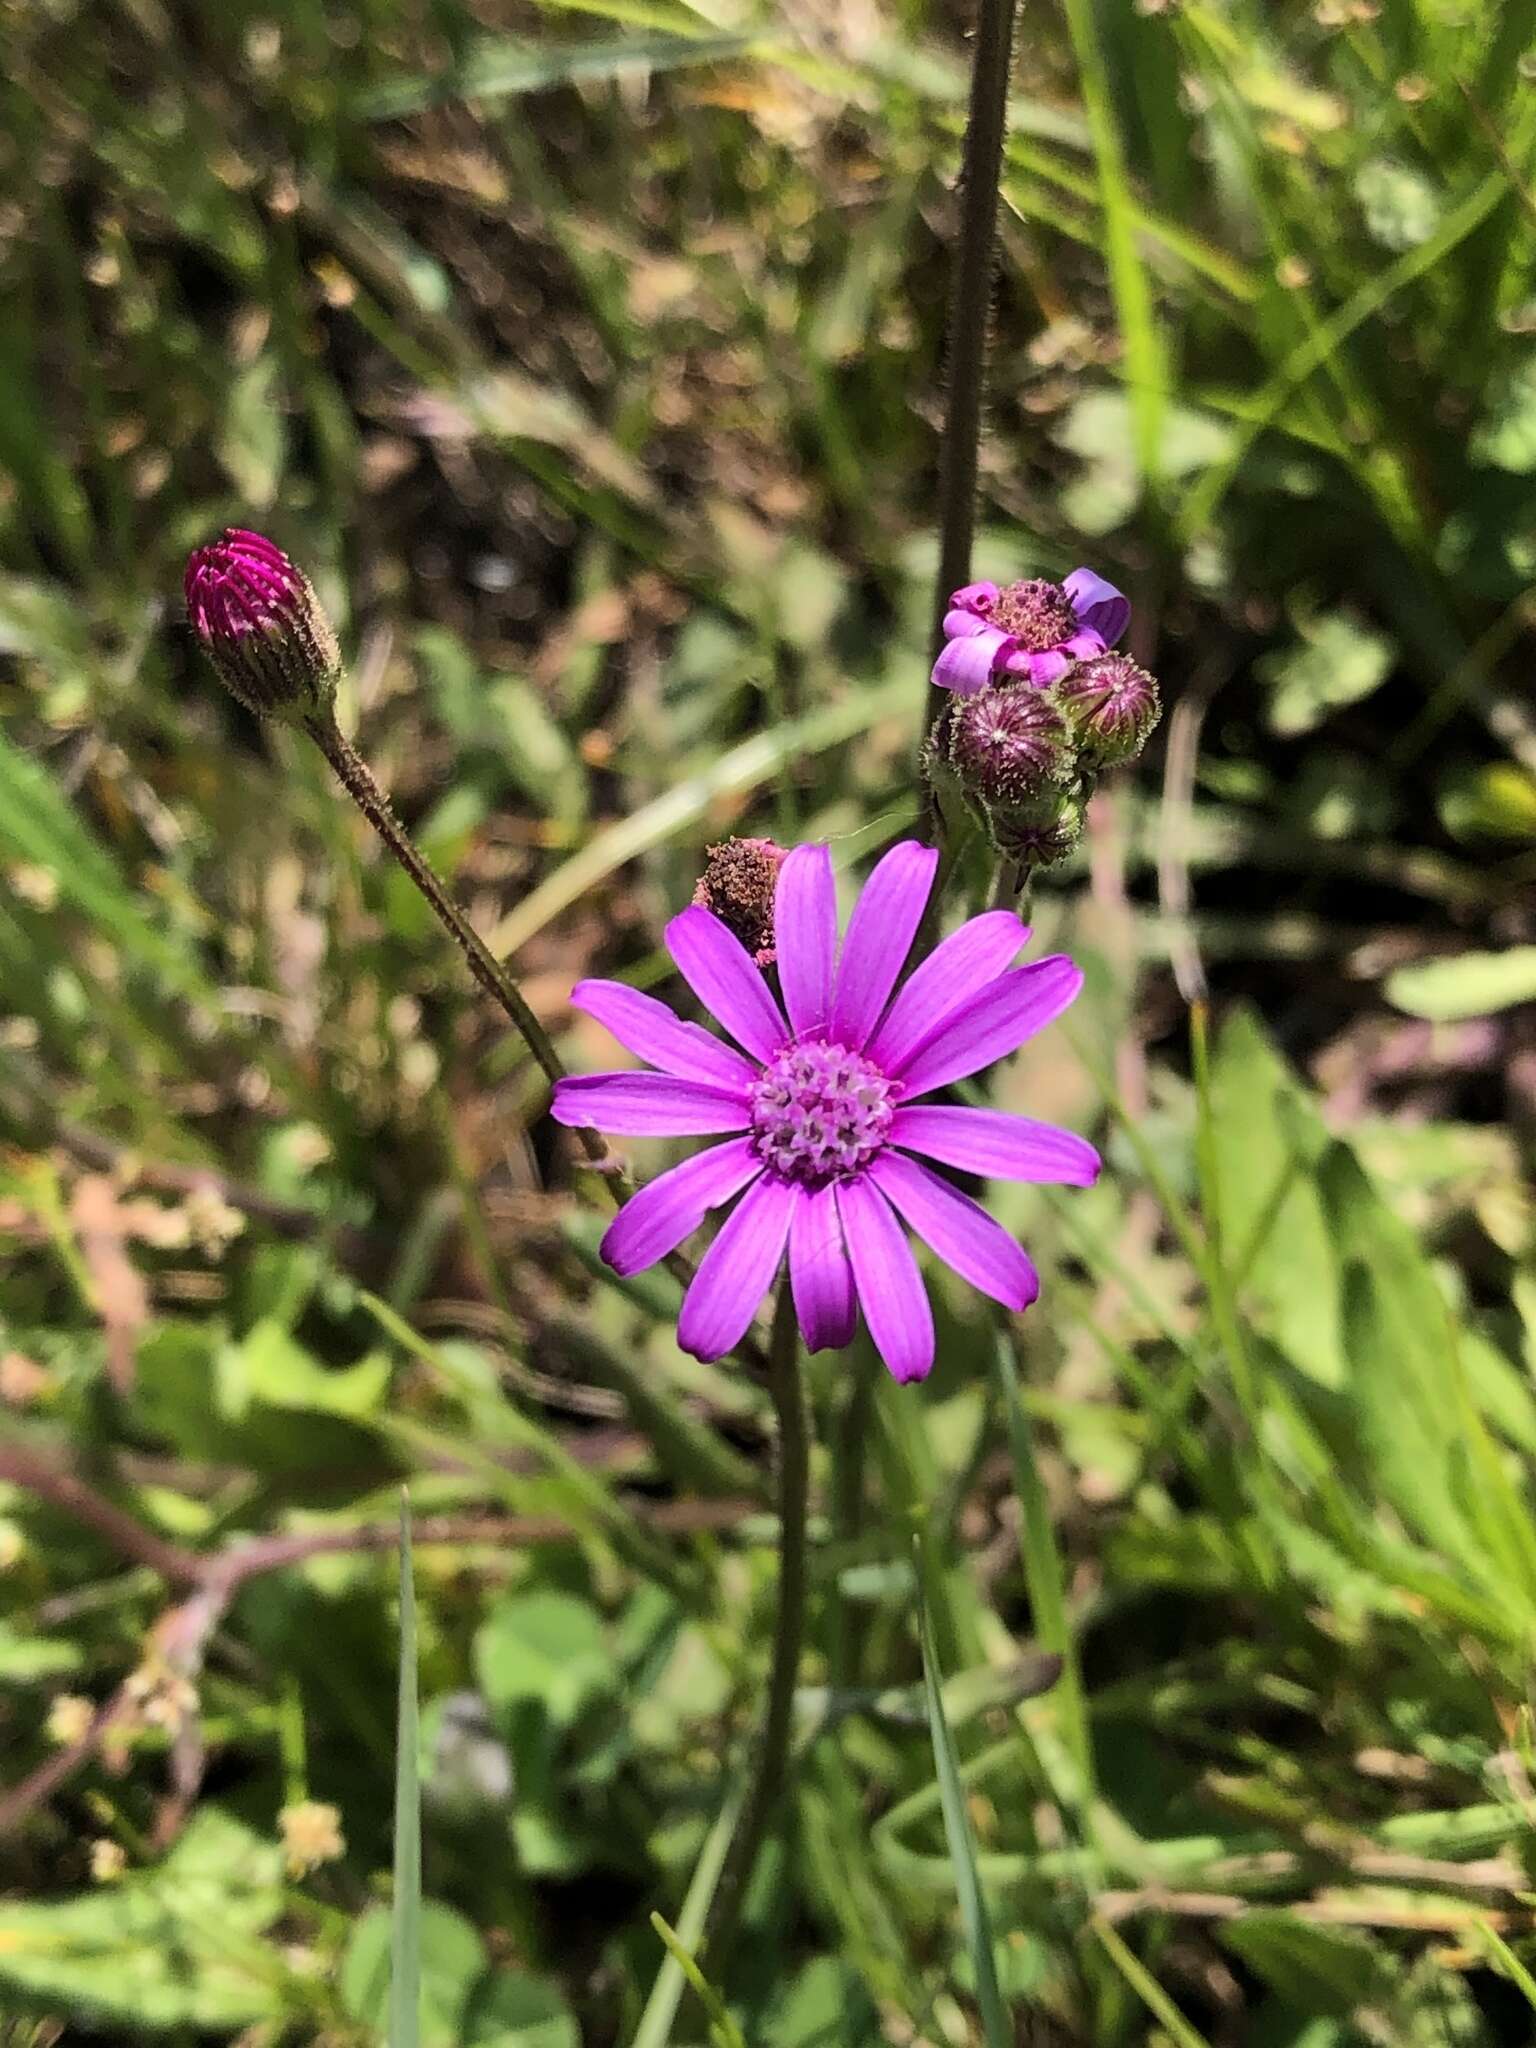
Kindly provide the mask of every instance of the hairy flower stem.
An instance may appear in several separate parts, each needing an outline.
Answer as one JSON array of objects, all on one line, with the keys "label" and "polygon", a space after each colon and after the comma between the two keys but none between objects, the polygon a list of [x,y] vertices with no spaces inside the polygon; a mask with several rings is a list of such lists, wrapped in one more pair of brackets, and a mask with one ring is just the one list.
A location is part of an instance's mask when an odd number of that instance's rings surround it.
[{"label": "hairy flower stem", "polygon": [[[552,1085],[565,1077],[565,1069],[549,1037],[514,981],[490,952],[396,816],[383,790],[328,711],[305,720],[305,729],[318,746],[348,794],[462,951],[469,969],[484,991],[503,1009]],[[583,1127],[575,1133],[592,1165],[612,1177],[616,1194],[626,1198],[634,1189],[598,1131]]]},{"label": "hairy flower stem", "polygon": [[[948,397],[940,461],[940,553],[932,651],[935,659],[944,644],[942,621],[950,594],[969,581],[975,522],[979,447],[989,345],[998,194],[1004,143],[1016,0],[980,0],[961,174],[961,217],[951,296],[947,348]],[[944,691],[931,686],[924,716],[925,736],[948,698]]]},{"label": "hairy flower stem", "polygon": [[780,1532],[778,1603],[767,1698],[762,1728],[755,1745],[755,1769],[740,1823],[733,1837],[714,1900],[708,1928],[708,1950],[715,1963],[730,1947],[747,1884],[777,1806],[784,1779],[805,1624],[809,1447],[810,1427],[800,1363],[798,1327],[787,1278],[781,1283],[769,1351],[768,1380],[779,1428],[778,1505]]}]

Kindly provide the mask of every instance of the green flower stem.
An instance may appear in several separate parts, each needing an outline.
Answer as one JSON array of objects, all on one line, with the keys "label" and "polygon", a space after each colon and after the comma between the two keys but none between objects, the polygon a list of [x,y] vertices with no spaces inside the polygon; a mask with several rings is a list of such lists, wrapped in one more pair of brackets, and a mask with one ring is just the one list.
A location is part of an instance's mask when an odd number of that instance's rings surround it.
[{"label": "green flower stem", "polygon": [[775,1812],[785,1778],[795,1692],[805,1628],[810,1423],[799,1359],[799,1333],[787,1279],[781,1284],[770,1346],[768,1373],[779,1433],[778,1498],[780,1540],[778,1603],[766,1705],[752,1780],[739,1827],[732,1840],[715,1896],[708,1932],[708,1953],[716,1972],[734,1934],[746,1886]]},{"label": "green flower stem", "polygon": [[[306,721],[304,728],[318,746],[348,794],[458,945],[474,978],[510,1019],[552,1085],[565,1077],[565,1069],[550,1038],[513,979],[491,953],[396,816],[384,791],[328,711]],[[634,1192],[633,1183],[596,1129],[582,1127],[575,1134],[592,1165],[608,1176],[621,1200]]]},{"label": "green flower stem", "polygon": [[[961,172],[961,217],[950,307],[947,352],[948,398],[940,461],[940,554],[933,634],[934,658],[943,646],[942,620],[950,593],[968,582],[975,525],[979,446],[989,346],[999,184],[1004,146],[1016,0],[981,0],[974,52],[970,99]],[[946,692],[930,687],[924,726],[925,737],[946,700]]]}]

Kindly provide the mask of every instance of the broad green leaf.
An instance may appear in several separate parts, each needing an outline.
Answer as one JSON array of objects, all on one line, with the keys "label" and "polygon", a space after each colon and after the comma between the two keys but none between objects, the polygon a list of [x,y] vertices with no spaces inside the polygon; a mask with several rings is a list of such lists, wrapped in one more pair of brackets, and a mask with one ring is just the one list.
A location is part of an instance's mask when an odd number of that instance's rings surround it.
[{"label": "broad green leaf", "polygon": [[1409,1014],[1441,1023],[1489,1015],[1536,1000],[1536,945],[1523,945],[1496,952],[1472,952],[1400,968],[1387,978],[1386,990],[1391,1002]]},{"label": "broad green leaf", "polygon": [[237,1423],[256,1405],[333,1415],[359,1421],[379,1412],[392,1374],[388,1358],[381,1352],[371,1353],[350,1368],[326,1368],[278,1322],[266,1321],[257,1324],[240,1343],[227,1346],[220,1355],[217,1370],[217,1395],[220,1412]]},{"label": "broad green leaf", "polygon": [[506,1970],[488,1976],[471,1998],[461,2037],[464,2048],[579,2048],[580,2038],[576,2023],[558,1989],[541,1979]]},{"label": "broad green leaf", "polygon": [[1228,1019],[1219,1037],[1212,1069],[1212,1130],[1222,1199],[1225,1252],[1240,1306],[1259,1305],[1259,1324],[1300,1370],[1332,1387],[1343,1378],[1341,1282],[1329,1218],[1316,1182],[1317,1167],[1328,1141],[1317,1115],[1251,1012],[1241,1009]]},{"label": "broad green leaf", "polygon": [[0,1986],[85,2020],[156,2030],[174,2028],[231,2029],[278,2021],[282,2011],[281,1975],[253,1938],[276,1922],[284,1903],[280,1852],[211,1805],[195,1811],[179,1843],[160,1865],[132,1871],[118,1883],[54,1902],[0,1902]]},{"label": "broad green leaf", "polygon": [[388,2035],[388,2048],[408,2048],[419,2039],[420,2048],[458,2048],[465,2037],[466,2020],[486,1970],[486,1952],[480,1936],[464,1915],[430,1898],[421,1902],[417,1926],[420,1973],[420,2033],[405,2030],[407,2023],[391,2003],[392,1914],[384,1907],[373,1908],[358,1921],[341,1960],[337,1986],[344,2006],[352,2017]]},{"label": "broad green leaf", "polygon": [[1267,716],[1272,731],[1285,738],[1312,731],[1334,711],[1371,695],[1387,677],[1394,653],[1390,641],[1341,611],[1319,615],[1302,626],[1300,642],[1290,650],[1265,656],[1257,665],[1257,673],[1270,688]]},{"label": "broad green leaf", "polygon": [[497,1604],[479,1630],[475,1645],[475,1667],[482,1689],[493,1707],[503,1710],[521,1701],[537,1701],[554,1727],[568,1726],[591,1700],[615,1686],[619,1676],[606,1642],[600,1617],[589,1604],[561,1592],[540,1590],[512,1596]]}]

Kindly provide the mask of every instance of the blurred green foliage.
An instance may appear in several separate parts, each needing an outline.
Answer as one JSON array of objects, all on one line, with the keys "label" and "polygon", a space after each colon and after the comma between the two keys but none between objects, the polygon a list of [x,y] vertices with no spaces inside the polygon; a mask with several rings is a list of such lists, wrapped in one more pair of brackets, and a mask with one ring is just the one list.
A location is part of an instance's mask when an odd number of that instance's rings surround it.
[{"label": "blurred green foliage", "polygon": [[[606,1279],[538,1080],[309,754],[221,699],[176,616],[184,551],[227,520],[265,527],[311,569],[348,642],[345,722],[578,1067],[606,1053],[564,998],[587,970],[663,986],[659,929],[724,831],[829,836],[847,873],[915,820],[946,261],[965,74],[964,19],[913,0],[755,9],[663,0],[6,0],[0,111],[0,1476],[0,2043],[371,2043],[387,2013],[398,1485],[413,1488],[423,1708],[423,2042],[441,2048],[703,2041],[710,2021],[649,1919],[692,1948],[763,1677],[774,1586],[765,1395],[676,1351],[670,1278]],[[871,1357],[817,1361],[813,1621],[790,1818],[760,1870],[722,1996],[746,2039],[780,2048],[997,2039],[1128,2048],[1494,2048],[1530,2040],[1536,1294],[1528,1163],[1536,1111],[1536,731],[1529,694],[1536,466],[1531,0],[1147,1],[1026,10],[1005,182],[979,575],[1060,574],[1086,555],[1136,600],[1133,640],[1173,707],[1160,752],[1098,808],[1086,856],[1035,905],[1040,938],[1083,959],[1090,989],[1070,1023],[991,1081],[991,1099],[1098,1131],[1112,1168],[1091,1194],[994,1190],[1046,1275],[1043,1303],[1012,1331],[939,1279],[940,1369],[922,1391],[883,1385]],[[1032,1637],[1070,1659],[1053,1690],[1009,1681]],[[298,1854],[295,1812],[334,1806],[338,1854]],[[1182,1018],[1203,977],[1218,1019],[1207,1071]],[[85,1483],[107,1520],[35,1484],[37,1466]],[[930,1637],[927,1697],[911,1556],[917,1532]]]}]

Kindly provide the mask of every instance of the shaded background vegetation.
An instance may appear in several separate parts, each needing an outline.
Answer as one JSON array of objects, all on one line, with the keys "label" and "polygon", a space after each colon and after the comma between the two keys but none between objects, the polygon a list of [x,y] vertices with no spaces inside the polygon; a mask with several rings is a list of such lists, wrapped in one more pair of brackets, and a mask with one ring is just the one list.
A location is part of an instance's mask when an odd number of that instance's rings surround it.
[{"label": "shaded background vegetation", "polygon": [[[418,1514],[427,1801],[427,2038],[439,2048],[667,2039],[653,1907],[676,1921],[760,1689],[774,1584],[762,1390],[677,1354],[670,1281],[605,1282],[542,1085],[309,752],[257,729],[211,682],[176,612],[184,552],[228,520],[263,527],[311,568],[348,644],[347,725],[578,1067],[607,1055],[564,998],[583,971],[666,987],[658,930],[724,831],[828,836],[849,872],[916,819],[945,289],[968,21],[917,0],[743,6],[7,0],[0,142],[0,1478],[0,2040],[377,2040],[389,1851],[396,1486],[409,1475]],[[1536,1074],[1536,732],[1529,692],[1536,457],[1530,4],[1398,0],[1064,7],[1026,11],[1005,186],[978,574],[1060,574],[1084,558],[1125,588],[1172,711],[1147,761],[1096,804],[1085,856],[1038,893],[1036,928],[1089,969],[1075,1017],[995,1080],[995,1100],[1095,1131],[1113,1168],[1091,1195],[994,1192],[1043,1265],[1044,1302],[1011,1334],[940,1279],[941,1365],[927,1387],[898,1394],[867,1355],[815,1365],[818,1510],[806,1750],[727,1985],[754,2043],[981,2040],[921,1708],[910,1539],[916,1527],[1005,1993],[1021,2042],[1492,2045],[1531,2038],[1529,1662],[1536,1608],[1530,1143]],[[1082,1675],[1020,1702],[1019,1645],[1064,1640],[1057,1579]],[[1186,1000],[1212,989],[1211,1068],[1190,1065]],[[1059,1547],[1020,1557],[1044,1501]]]}]

